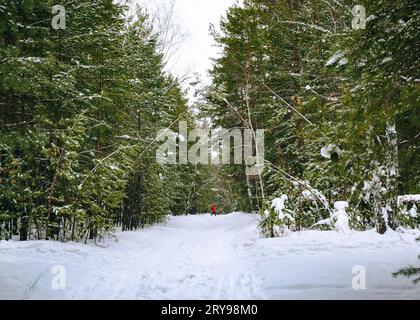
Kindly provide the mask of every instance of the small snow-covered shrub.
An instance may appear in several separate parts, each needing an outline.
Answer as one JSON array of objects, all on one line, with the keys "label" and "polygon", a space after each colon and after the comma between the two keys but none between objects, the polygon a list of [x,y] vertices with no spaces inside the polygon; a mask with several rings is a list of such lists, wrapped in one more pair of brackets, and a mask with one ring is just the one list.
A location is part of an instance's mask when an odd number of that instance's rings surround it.
[{"label": "small snow-covered shrub", "polygon": [[398,209],[396,219],[399,225],[404,227],[415,228],[420,228],[420,195],[406,195],[402,196],[399,196],[397,203]]},{"label": "small snow-covered shrub", "polygon": [[285,208],[285,203],[288,199],[287,195],[283,195],[279,198],[272,200],[270,208],[261,211],[261,220],[259,224],[259,228],[263,236],[268,237],[277,237],[282,236],[287,233],[291,225],[294,221],[294,218],[292,216],[292,211]]},{"label": "small snow-covered shrub", "polygon": [[312,228],[319,226],[327,226],[331,229],[334,229],[339,232],[346,233],[350,231],[351,229],[349,225],[350,218],[346,210],[349,208],[349,203],[346,201],[339,201],[334,203],[334,210],[329,218],[321,220],[311,227]]},{"label": "small snow-covered shrub", "polygon": [[318,221],[327,217],[330,215],[329,210],[329,204],[327,199],[323,193],[316,189],[311,187],[306,181],[306,188],[302,191],[298,190],[300,192],[297,197],[293,204],[293,208],[294,208],[296,212],[295,216],[296,224],[296,229],[299,230],[302,228],[307,228],[309,227]]},{"label": "small snow-covered shrub", "polygon": [[349,222],[349,217],[346,211],[346,210],[349,206],[348,202],[344,201],[339,201],[334,203],[334,211],[330,219],[332,223],[337,231],[345,233],[350,231]]}]

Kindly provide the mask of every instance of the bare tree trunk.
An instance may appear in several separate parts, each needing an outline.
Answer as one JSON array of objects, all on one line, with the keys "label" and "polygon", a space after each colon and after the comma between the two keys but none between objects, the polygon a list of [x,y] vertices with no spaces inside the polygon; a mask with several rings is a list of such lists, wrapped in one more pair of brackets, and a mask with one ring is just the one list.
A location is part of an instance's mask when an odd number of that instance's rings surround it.
[{"label": "bare tree trunk", "polygon": [[249,180],[249,176],[247,175],[246,174],[246,178],[247,190],[249,199],[251,207],[251,211],[252,210],[254,209],[253,198],[251,185]]},{"label": "bare tree trunk", "polygon": [[[245,93],[245,100],[248,117],[248,125],[252,132],[253,137],[255,142],[257,143],[257,139],[256,132],[255,132],[252,120],[251,112],[250,107],[249,88],[250,84],[249,83],[249,78],[247,74],[246,78]],[[264,202],[265,198],[265,192],[264,185],[262,177],[262,173],[261,170],[258,170],[258,175],[260,187],[262,202]],[[255,149],[256,153],[257,165],[259,165],[258,161],[259,157],[259,149],[257,145]]]},{"label": "bare tree trunk", "polygon": [[191,185],[189,194],[187,200],[187,202],[185,206],[184,215],[187,215],[189,210],[190,209],[192,200],[194,196],[195,190],[195,181],[193,181]]},{"label": "bare tree trunk", "polygon": [[48,213],[46,231],[46,240],[49,240],[49,237],[54,235],[51,231],[50,224],[50,222],[53,222],[53,198],[55,191],[56,186],[58,177],[58,173],[60,169],[62,161],[63,161],[65,152],[65,146],[61,149],[60,154],[57,162],[57,166],[52,180],[47,199],[47,211]]},{"label": "bare tree trunk", "polygon": [[372,181],[373,204],[374,217],[375,221],[376,229],[378,233],[383,234],[387,231],[387,224],[386,219],[384,215],[386,213],[383,211],[387,209],[382,206],[382,198],[381,194],[382,186],[378,170],[374,174]]},{"label": "bare tree trunk", "polygon": [[388,192],[388,199],[387,204],[390,209],[390,213],[388,219],[388,224],[390,228],[395,229],[395,215],[397,211],[398,189],[398,178],[399,172],[398,153],[398,137],[395,124],[388,125],[386,134],[387,138],[388,146],[386,153],[386,162],[387,170],[388,174],[386,182],[386,188]]}]

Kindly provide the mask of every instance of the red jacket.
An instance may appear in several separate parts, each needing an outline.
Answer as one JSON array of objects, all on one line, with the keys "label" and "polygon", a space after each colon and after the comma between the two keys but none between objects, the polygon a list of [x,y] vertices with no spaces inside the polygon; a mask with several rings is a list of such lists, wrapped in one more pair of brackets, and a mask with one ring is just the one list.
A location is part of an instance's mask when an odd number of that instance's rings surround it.
[{"label": "red jacket", "polygon": [[213,205],[212,208],[212,212],[214,215],[217,211],[217,209],[215,205]]}]

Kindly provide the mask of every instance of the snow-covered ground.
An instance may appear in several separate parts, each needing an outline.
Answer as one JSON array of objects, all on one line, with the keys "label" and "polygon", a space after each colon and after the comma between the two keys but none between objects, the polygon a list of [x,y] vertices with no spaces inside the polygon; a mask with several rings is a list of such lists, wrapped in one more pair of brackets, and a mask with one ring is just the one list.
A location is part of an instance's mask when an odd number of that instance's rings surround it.
[{"label": "snow-covered ground", "polygon": [[[0,242],[0,299],[298,299],[369,299],[420,299],[420,286],[415,287],[409,280],[401,278],[394,279],[390,273],[401,267],[410,264],[418,264],[417,258],[420,248],[413,233],[391,233],[381,236],[373,232],[352,232],[346,235],[335,232],[308,231],[289,235],[283,238],[260,239],[256,227],[258,218],[254,215],[235,213],[230,215],[213,217],[206,215],[171,218],[168,223],[137,232],[117,233],[117,241],[109,242],[103,247],[73,243],[59,243],[43,241],[17,242]],[[356,265],[365,267],[366,273],[366,290],[356,290],[352,289],[353,269]],[[57,283],[57,271],[61,276],[64,269],[66,290],[54,290],[52,284]]]}]

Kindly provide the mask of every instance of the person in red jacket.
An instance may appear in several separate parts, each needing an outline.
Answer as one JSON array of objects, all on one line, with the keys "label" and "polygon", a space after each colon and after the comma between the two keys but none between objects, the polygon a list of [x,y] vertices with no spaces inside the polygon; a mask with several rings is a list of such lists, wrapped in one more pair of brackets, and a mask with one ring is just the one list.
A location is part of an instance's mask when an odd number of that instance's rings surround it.
[{"label": "person in red jacket", "polygon": [[212,214],[210,215],[215,215],[216,217],[217,213],[217,208],[215,204],[213,202],[212,209],[211,207]]}]

